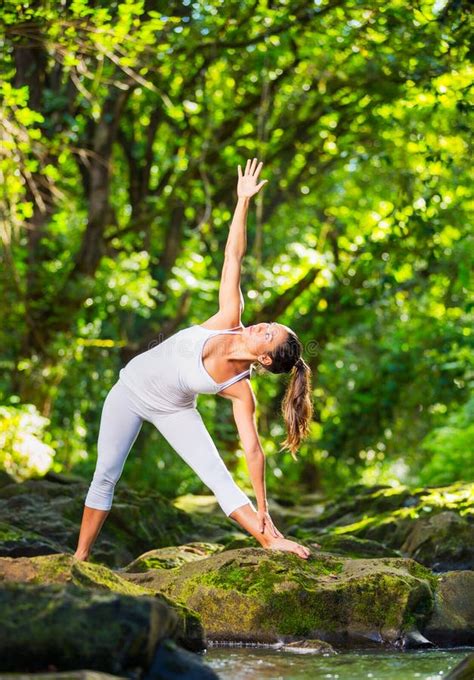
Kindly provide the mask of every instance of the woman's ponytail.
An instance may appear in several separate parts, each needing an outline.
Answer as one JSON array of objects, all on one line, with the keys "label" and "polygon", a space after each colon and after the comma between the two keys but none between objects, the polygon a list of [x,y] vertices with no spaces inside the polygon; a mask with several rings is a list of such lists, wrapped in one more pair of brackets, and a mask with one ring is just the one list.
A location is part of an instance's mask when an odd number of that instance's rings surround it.
[{"label": "woman's ponytail", "polygon": [[291,377],[282,402],[281,411],[285,422],[287,433],[286,439],[282,442],[279,450],[288,449],[296,461],[296,453],[302,440],[309,434],[313,412],[311,380],[312,369],[307,365],[302,356],[303,346],[297,336],[289,329],[287,339],[274,350],[268,353],[272,360],[272,364],[266,367],[270,372],[278,374],[291,372]]},{"label": "woman's ponytail", "polygon": [[280,451],[286,449],[290,451],[293,458],[296,460],[296,453],[303,439],[309,434],[313,411],[313,406],[311,396],[311,369],[300,356],[291,372],[291,377],[283,399],[281,408],[287,431],[287,435],[281,446]]}]

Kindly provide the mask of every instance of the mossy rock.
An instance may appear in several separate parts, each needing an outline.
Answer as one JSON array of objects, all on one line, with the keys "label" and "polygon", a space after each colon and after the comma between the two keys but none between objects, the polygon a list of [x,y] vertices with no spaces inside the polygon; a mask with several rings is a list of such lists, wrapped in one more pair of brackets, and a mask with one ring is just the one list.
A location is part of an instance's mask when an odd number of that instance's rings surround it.
[{"label": "mossy rock", "polygon": [[292,553],[252,548],[225,551],[172,570],[153,570],[145,574],[127,575],[136,583],[157,590],[185,603],[200,614],[208,637],[213,640],[234,640],[273,643],[286,636],[289,640],[304,637],[315,637],[328,641],[352,638],[394,643],[400,640],[406,632],[424,624],[431,613],[433,599],[431,573],[412,560],[400,558],[350,560],[320,552],[305,561]]},{"label": "mossy rock", "polygon": [[157,647],[153,661],[149,669],[143,677],[143,680],[169,680],[183,678],[186,680],[219,680],[219,677],[210,666],[205,663],[195,654],[191,654],[185,650],[180,649],[172,639],[164,639]]},{"label": "mossy rock", "polygon": [[297,521],[290,526],[291,533],[303,540],[317,539],[323,528],[327,534],[340,537],[348,535],[377,542],[408,557],[412,557],[423,564],[438,571],[474,568],[474,484],[459,483],[444,487],[421,488],[412,490],[402,487],[394,489],[387,487],[367,490],[352,494],[348,491],[345,500],[329,504],[322,515]]},{"label": "mossy rock", "polygon": [[224,550],[233,550],[241,548],[258,548],[261,546],[256,539],[252,536],[247,536],[240,538],[236,538],[225,545]]},{"label": "mossy rock", "polygon": [[300,640],[283,645],[280,649],[285,652],[291,652],[301,654],[314,654],[327,656],[334,655],[337,653],[329,643],[319,640],[306,639],[308,640]]},{"label": "mossy rock", "polygon": [[[104,563],[112,567],[121,567],[131,562],[136,556],[152,549],[197,541],[223,543],[243,535],[225,515],[196,518],[174,507],[171,501],[154,492],[141,493],[119,484],[115,492],[114,503],[95,545],[90,560]],[[6,534],[5,542],[0,539],[0,554],[10,554],[13,548],[15,556],[28,556],[33,553],[50,554],[54,545],[56,552],[75,552],[88,484],[75,478],[64,477],[60,479],[48,477],[30,479],[20,483],[10,483],[0,488],[0,513]],[[11,543],[11,531],[15,532],[15,545]]]},{"label": "mossy rock", "polygon": [[30,556],[52,554],[62,552],[63,547],[57,542],[32,531],[21,529],[14,525],[0,522],[0,557],[11,557]]},{"label": "mossy rock", "polygon": [[324,512],[314,519],[319,527],[332,526],[342,526],[351,523],[364,516],[369,516],[392,511],[402,507],[412,507],[418,505],[423,489],[410,489],[405,486],[393,487],[381,485],[370,487],[355,485],[346,489],[343,498],[331,501],[326,504]]},{"label": "mossy rock", "polygon": [[401,547],[402,552],[437,571],[443,571],[450,570],[453,566],[457,569],[464,570],[474,570],[474,523],[472,518],[467,516],[460,516],[451,509],[426,518],[420,518],[414,522]]},{"label": "mossy rock", "polygon": [[442,574],[438,578],[439,583],[436,590],[434,610],[425,630],[425,635],[438,645],[474,645],[474,571],[454,571]]},{"label": "mossy rock", "polygon": [[130,596],[153,596],[162,601],[164,605],[174,610],[177,616],[178,641],[184,646],[191,649],[197,649],[202,648],[204,635],[199,615],[187,607],[164,594],[124,579],[120,574],[102,565],[76,560],[72,555],[64,554],[58,554],[28,558],[0,558],[0,582],[25,582],[36,585],[45,584],[72,584],[94,590],[102,590]]},{"label": "mossy rock", "polygon": [[314,540],[321,545],[322,550],[347,557],[358,558],[385,557],[402,557],[401,553],[386,546],[376,541],[360,538],[350,535],[325,534],[307,537]]},{"label": "mossy rock", "polygon": [[27,558],[0,558],[0,582],[26,582],[36,584],[65,583],[72,583],[86,587],[108,590],[122,594],[133,595],[153,595],[154,593],[145,588],[130,583],[105,566],[77,560],[71,554],[56,554]]},{"label": "mossy rock", "polygon": [[14,671],[31,672],[47,670],[52,663],[58,670],[76,669],[82,667],[117,674],[125,673],[134,669],[147,669],[152,659],[155,648],[161,639],[174,636],[178,628],[178,618],[175,612],[157,597],[136,597],[109,591],[90,590],[73,584],[60,584],[36,585],[32,583],[3,582],[0,587],[0,607],[2,614],[0,641],[0,654],[2,671]]},{"label": "mossy rock", "polygon": [[212,554],[222,551],[225,547],[221,544],[200,542],[192,542],[187,544],[176,546],[170,546],[149,551],[140,556],[123,569],[124,572],[139,573],[146,572],[152,569],[170,569],[179,567],[186,563],[196,560],[203,559]]}]

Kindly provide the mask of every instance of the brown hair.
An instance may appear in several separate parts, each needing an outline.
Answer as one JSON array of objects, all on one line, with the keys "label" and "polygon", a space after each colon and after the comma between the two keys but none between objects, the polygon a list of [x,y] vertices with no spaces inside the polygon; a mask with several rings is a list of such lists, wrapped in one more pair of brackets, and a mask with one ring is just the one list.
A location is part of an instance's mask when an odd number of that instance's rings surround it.
[{"label": "brown hair", "polygon": [[311,398],[311,370],[302,357],[303,346],[297,336],[292,332],[288,332],[288,339],[267,355],[272,359],[272,364],[264,367],[272,373],[287,373],[291,371],[291,377],[282,402],[281,410],[287,430],[287,436],[281,444],[279,451],[286,449],[290,451],[294,460],[296,460],[296,453],[302,441],[309,433],[313,412],[313,406]]}]

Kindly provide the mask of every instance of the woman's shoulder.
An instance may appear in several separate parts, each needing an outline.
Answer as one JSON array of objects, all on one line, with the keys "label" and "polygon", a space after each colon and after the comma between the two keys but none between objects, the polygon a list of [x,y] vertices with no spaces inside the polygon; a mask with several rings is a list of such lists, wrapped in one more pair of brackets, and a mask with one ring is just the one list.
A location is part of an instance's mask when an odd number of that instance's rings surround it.
[{"label": "woman's shoulder", "polygon": [[220,311],[202,323],[197,325],[202,328],[210,330],[244,330],[244,326],[236,316],[231,314]]}]

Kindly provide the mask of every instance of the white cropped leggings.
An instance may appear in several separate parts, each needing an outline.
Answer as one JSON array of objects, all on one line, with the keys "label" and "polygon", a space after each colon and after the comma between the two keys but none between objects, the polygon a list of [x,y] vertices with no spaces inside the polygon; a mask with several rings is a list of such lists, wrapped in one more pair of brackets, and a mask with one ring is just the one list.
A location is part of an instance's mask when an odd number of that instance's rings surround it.
[{"label": "white cropped leggings", "polygon": [[165,414],[153,410],[140,400],[129,388],[118,380],[108,393],[103,405],[98,440],[98,454],[96,468],[85,501],[85,506],[108,511],[112,505],[115,486],[121,475],[125,462],[145,420],[153,424],[182,458],[214,494],[222,510],[228,516],[236,509],[248,503],[256,510],[247,495],[237,486],[219,454],[198,410],[194,408],[188,408],[172,414]]}]

